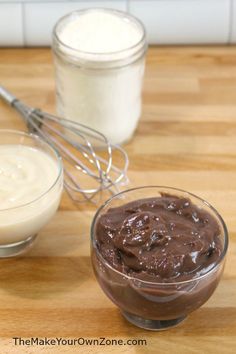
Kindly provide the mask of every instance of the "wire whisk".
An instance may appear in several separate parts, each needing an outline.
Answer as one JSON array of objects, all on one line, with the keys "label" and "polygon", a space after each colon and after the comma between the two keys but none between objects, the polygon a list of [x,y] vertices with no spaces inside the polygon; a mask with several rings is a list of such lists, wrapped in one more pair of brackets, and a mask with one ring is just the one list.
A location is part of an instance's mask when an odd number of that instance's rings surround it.
[{"label": "wire whisk", "polygon": [[[59,152],[63,160],[64,172],[64,187],[67,192],[74,202],[79,202],[83,200],[96,202],[102,191],[107,191],[112,195],[119,191],[119,186],[124,185],[128,183],[127,172],[129,162],[127,154],[123,148],[118,145],[112,145],[103,134],[82,124],[66,119],[61,118],[28,106],[14,96],[2,86],[0,86],[0,97],[19,112],[26,124],[29,131],[38,135],[51,145],[55,149]],[[118,165],[113,164],[115,159]]]}]

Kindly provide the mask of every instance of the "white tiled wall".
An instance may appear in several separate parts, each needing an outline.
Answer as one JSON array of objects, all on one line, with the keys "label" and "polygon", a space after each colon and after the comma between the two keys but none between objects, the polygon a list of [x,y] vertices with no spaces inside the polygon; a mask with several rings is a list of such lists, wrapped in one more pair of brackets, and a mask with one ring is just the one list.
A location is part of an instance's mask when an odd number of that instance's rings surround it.
[{"label": "white tiled wall", "polygon": [[4,46],[11,45],[13,46],[20,45],[20,46],[24,44],[23,34],[22,17],[22,8],[21,4],[15,3],[0,3],[0,45]]},{"label": "white tiled wall", "polygon": [[142,20],[146,27],[150,44],[151,43],[171,44],[200,43],[227,43],[229,34],[229,24],[230,2],[227,0],[205,0],[201,1],[193,0],[162,0],[158,1],[148,0],[131,0],[129,7],[130,12]]},{"label": "white tiled wall", "polygon": [[236,0],[0,0],[0,46],[20,46],[25,45],[30,46],[49,45],[51,40],[51,33],[53,26],[58,18],[71,11],[91,7],[108,7],[130,12],[142,20],[146,26],[149,42],[153,44],[177,44],[236,43]]}]

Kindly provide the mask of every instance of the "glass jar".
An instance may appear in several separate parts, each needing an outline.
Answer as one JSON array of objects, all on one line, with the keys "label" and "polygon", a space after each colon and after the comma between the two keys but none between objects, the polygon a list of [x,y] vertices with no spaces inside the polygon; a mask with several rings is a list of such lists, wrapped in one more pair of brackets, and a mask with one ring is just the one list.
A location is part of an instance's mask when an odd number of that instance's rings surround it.
[{"label": "glass jar", "polygon": [[[109,9],[88,9],[70,13],[59,20],[55,26],[53,33],[53,48],[55,64],[57,107],[59,115],[63,117],[88,126],[103,133],[112,144],[120,144],[129,140],[132,136],[137,125],[141,112],[141,100],[142,84],[145,65],[145,54],[147,49],[146,32],[141,22],[132,16],[126,13]],[[122,21],[134,31],[137,31],[137,35],[138,41],[134,44],[121,50],[108,52],[106,49],[102,52],[90,51],[83,51],[68,44],[62,34],[68,25],[76,21],[79,23],[80,19],[91,14],[99,14],[99,16],[110,15]],[[103,46],[105,49],[106,41]],[[75,32],[71,34],[76,35]]]}]

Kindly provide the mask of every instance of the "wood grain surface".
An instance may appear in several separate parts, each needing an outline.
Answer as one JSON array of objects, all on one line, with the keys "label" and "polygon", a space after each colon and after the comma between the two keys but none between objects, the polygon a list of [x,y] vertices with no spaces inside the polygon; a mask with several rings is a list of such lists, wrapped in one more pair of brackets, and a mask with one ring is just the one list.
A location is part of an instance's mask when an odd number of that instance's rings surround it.
[{"label": "wood grain surface", "polygon": [[[192,314],[177,328],[157,333],[138,329],[123,319],[119,311],[103,293],[95,280],[90,263],[89,238],[89,228],[95,209],[87,204],[76,206],[64,194],[60,209],[48,226],[41,231],[36,243],[29,253],[19,258],[0,260],[0,353],[128,353],[147,354],[236,353],[236,341],[236,47],[166,47],[149,49],[144,86],[142,118],[134,137],[126,146],[130,159],[129,177],[131,186],[154,184],[178,187],[195,193],[212,203],[222,215],[228,226],[230,237],[230,244],[224,276],[218,288],[210,300],[201,308]],[[0,82],[29,104],[55,113],[53,67],[50,49],[0,49]],[[148,345],[104,346],[15,346],[12,337],[33,337],[96,338],[145,339]],[[0,101],[0,128],[25,129],[18,115]]]}]

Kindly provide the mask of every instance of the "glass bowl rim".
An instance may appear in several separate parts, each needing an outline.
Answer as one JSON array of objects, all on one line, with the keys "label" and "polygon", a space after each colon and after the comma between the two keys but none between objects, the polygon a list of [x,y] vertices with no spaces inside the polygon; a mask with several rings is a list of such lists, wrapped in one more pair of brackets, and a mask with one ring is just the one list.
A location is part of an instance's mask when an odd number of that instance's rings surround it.
[{"label": "glass bowl rim", "polygon": [[[56,158],[57,168],[58,166],[58,172],[57,176],[51,186],[39,196],[36,198],[26,203],[21,204],[14,207],[7,208],[3,209],[0,209],[0,213],[10,210],[14,210],[22,208],[30,205],[36,202],[42,198],[54,188],[57,184],[61,177],[63,172],[63,168],[62,159],[58,151],[51,145],[44,140],[38,135],[30,132],[25,132],[20,130],[8,129],[0,129],[0,135],[3,134],[10,134],[30,138],[31,140],[40,141],[41,144],[47,146],[54,154]],[[24,145],[20,143],[18,144],[7,144],[10,145]],[[3,145],[8,145],[6,144],[1,144],[0,142],[0,146]]]},{"label": "glass bowl rim", "polygon": [[[90,234],[92,246],[97,252],[99,256],[107,267],[124,278],[133,281],[137,281],[143,284],[158,286],[170,286],[190,283],[201,280],[208,276],[216,270],[221,263],[225,257],[228,249],[228,243],[229,243],[227,227],[222,217],[218,211],[208,202],[204,199],[194,194],[183,189],[173,187],[156,185],[152,185],[148,186],[141,186],[127,189],[118,193],[114,195],[103,203],[98,209],[94,215],[90,230]],[[98,250],[95,244],[94,245],[95,224],[99,216],[101,211],[115,199],[120,195],[121,195],[139,190],[150,189],[153,188],[167,190],[185,193],[190,196],[197,199],[213,211],[216,216],[219,220],[223,228],[224,234],[224,243],[222,252],[215,265],[203,274],[188,280],[172,282],[153,282],[140,279],[137,277],[130,276],[119,271],[114,268],[106,261]]]},{"label": "glass bowl rim", "polygon": [[[52,38],[56,40],[61,46],[77,54],[87,55],[96,57],[97,56],[114,56],[119,54],[124,53],[139,47],[143,43],[144,48],[147,46],[146,37],[146,31],[145,27],[141,21],[136,17],[124,11],[119,10],[111,8],[103,8],[95,7],[93,8],[87,8],[79,10],[75,10],[70,12],[58,19],[56,23],[53,28],[52,34]],[[61,40],[58,33],[58,28],[59,24],[66,20],[68,18],[72,17],[76,15],[82,15],[88,12],[93,12],[95,11],[110,13],[114,14],[120,17],[124,17],[128,19],[140,27],[141,33],[141,37],[139,41],[131,46],[127,48],[116,51],[109,52],[103,53],[105,52],[92,52],[80,50],[68,45]]]}]

